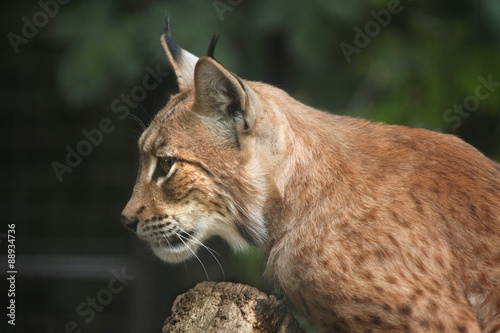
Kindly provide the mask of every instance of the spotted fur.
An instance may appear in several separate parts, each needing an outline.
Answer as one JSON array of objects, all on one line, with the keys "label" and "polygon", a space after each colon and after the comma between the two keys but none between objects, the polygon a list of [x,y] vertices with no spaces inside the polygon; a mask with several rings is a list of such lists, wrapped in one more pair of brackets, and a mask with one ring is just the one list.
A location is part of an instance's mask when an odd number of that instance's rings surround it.
[{"label": "spotted fur", "polygon": [[169,32],[162,37],[162,43],[178,78],[180,90],[158,114],[139,140],[140,166],[132,197],[123,212],[122,221],[141,238],[149,242],[157,255],[168,262],[179,262],[191,257],[206,239],[214,235],[221,236],[237,249],[251,243],[263,248],[267,253],[266,273],[291,302],[321,332],[500,332],[500,166],[456,137],[420,129],[392,126],[323,113],[299,103],[281,90],[266,84],[239,79],[208,55],[199,59],[174,45]]}]

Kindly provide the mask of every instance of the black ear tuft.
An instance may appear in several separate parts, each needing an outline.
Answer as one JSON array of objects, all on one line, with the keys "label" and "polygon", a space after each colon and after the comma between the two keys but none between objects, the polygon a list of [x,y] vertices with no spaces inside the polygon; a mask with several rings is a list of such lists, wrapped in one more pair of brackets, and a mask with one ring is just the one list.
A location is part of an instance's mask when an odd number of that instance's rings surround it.
[{"label": "black ear tuft", "polygon": [[165,10],[165,16],[164,31],[164,35],[167,37],[171,37],[170,28],[170,15],[167,10],[166,12]]},{"label": "black ear tuft", "polygon": [[181,58],[180,57],[182,50],[172,38],[171,36],[170,25],[170,15],[166,10],[165,14],[166,16],[164,28],[164,38],[165,42],[168,47],[173,58],[177,61]]},{"label": "black ear tuft", "polygon": [[220,36],[220,34],[219,33],[215,33],[212,37],[207,53],[207,57],[208,56],[214,59],[214,53],[217,42]]}]

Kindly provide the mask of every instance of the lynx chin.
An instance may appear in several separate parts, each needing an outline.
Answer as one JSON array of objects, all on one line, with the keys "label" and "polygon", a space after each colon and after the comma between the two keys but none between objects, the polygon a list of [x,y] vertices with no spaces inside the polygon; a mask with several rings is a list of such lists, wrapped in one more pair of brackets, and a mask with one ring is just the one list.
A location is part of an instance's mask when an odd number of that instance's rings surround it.
[{"label": "lynx chin", "polygon": [[222,237],[236,250],[253,244],[266,252],[266,273],[274,284],[319,332],[500,332],[500,166],[455,136],[334,115],[319,111],[300,103],[281,90],[268,84],[244,80],[224,68],[213,56],[216,38],[211,44],[207,55],[199,58],[179,47],[172,39],[168,22],[160,41],[177,77],[180,90],[156,116],[139,140],[140,162],[137,180],[132,195],[121,216],[122,224],[150,245],[157,256],[168,262],[181,262],[193,256],[206,240],[215,235]]}]

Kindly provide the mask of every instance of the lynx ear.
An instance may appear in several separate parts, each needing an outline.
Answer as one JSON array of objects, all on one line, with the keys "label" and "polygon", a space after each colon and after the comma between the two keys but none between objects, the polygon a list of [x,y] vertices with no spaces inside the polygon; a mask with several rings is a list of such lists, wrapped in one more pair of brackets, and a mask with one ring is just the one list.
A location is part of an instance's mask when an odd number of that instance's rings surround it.
[{"label": "lynx ear", "polygon": [[161,42],[168,59],[174,70],[177,77],[179,89],[182,90],[193,83],[194,73],[194,69],[198,58],[189,52],[179,47],[176,42],[172,39],[170,31],[170,20],[168,15],[167,15],[165,24],[164,33],[161,37]]},{"label": "lynx ear", "polygon": [[233,120],[243,131],[247,131],[252,127],[255,120],[255,116],[253,108],[250,102],[254,100],[254,95],[252,90],[240,79],[226,69],[210,56],[203,56],[198,61],[195,68],[195,98],[194,111],[202,115],[216,117]]}]

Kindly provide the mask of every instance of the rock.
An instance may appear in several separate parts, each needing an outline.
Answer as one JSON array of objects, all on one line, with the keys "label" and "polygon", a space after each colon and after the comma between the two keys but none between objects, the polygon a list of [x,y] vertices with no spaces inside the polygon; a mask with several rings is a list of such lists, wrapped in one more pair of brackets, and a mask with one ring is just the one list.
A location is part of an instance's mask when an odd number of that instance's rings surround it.
[{"label": "rock", "polygon": [[296,320],[287,310],[285,305],[273,295],[268,295],[251,286],[236,283],[222,282],[201,282],[187,292],[178,296],[175,301],[172,308],[172,315],[166,319],[162,333],[199,332],[229,332],[248,333],[252,332],[265,333],[269,332],[290,333],[304,332],[299,326]]}]

